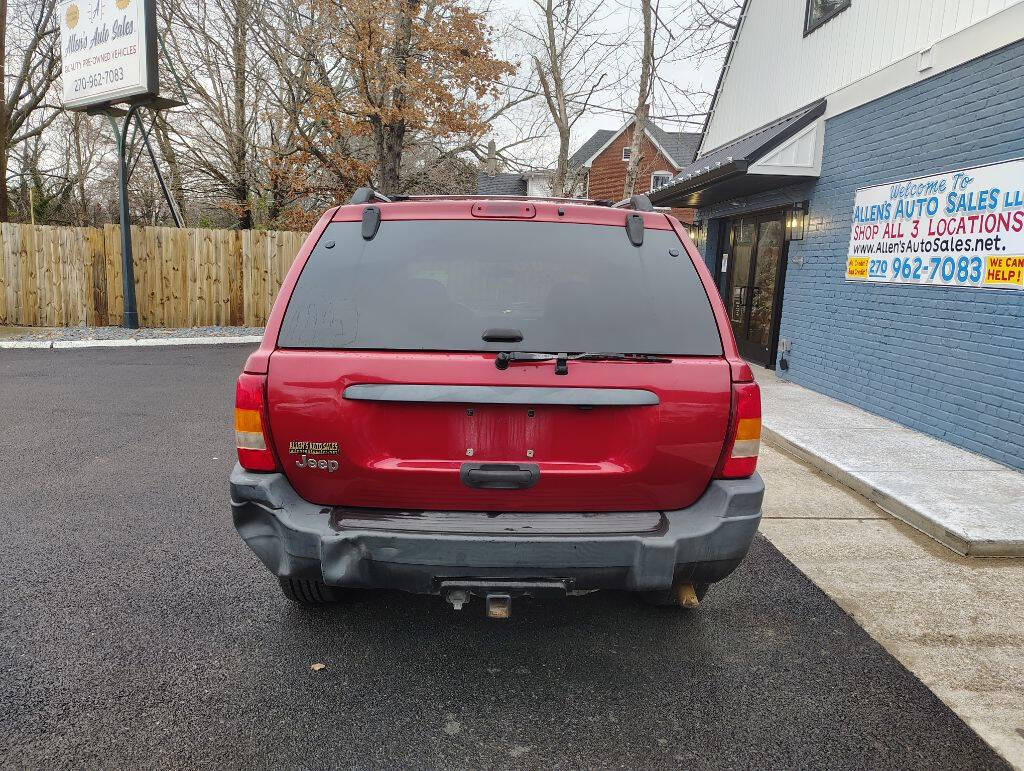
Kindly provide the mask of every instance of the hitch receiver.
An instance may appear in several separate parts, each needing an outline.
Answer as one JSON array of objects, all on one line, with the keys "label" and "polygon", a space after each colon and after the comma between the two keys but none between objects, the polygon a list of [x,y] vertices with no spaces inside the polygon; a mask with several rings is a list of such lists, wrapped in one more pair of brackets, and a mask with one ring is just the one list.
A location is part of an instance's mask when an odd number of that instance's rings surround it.
[{"label": "hitch receiver", "polygon": [[510,594],[497,594],[489,593],[486,597],[486,608],[488,617],[494,619],[506,619],[510,618],[511,600]]}]

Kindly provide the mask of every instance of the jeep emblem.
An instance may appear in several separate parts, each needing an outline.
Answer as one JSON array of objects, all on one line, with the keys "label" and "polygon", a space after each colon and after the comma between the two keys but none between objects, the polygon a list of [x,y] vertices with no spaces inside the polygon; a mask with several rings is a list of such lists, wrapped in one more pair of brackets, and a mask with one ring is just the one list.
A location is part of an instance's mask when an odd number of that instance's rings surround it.
[{"label": "jeep emblem", "polygon": [[303,454],[300,459],[296,461],[296,467],[303,468],[325,470],[331,473],[336,471],[339,467],[339,462],[333,459],[329,460],[325,459],[316,459]]}]

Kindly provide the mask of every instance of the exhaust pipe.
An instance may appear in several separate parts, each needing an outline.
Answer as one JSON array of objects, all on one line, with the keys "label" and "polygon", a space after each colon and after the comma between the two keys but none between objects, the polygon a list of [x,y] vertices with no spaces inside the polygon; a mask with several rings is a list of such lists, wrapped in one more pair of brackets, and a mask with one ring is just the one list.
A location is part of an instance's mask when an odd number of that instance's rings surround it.
[{"label": "exhaust pipe", "polygon": [[678,583],[673,587],[676,600],[679,606],[686,608],[696,608],[699,604],[699,600],[696,594],[693,583]]}]

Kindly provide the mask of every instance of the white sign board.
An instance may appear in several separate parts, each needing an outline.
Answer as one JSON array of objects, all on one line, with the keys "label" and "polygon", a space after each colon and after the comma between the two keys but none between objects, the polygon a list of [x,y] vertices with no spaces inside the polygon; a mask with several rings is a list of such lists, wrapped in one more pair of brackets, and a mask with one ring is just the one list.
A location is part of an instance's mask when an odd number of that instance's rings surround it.
[{"label": "white sign board", "polygon": [[62,0],[58,6],[61,36],[63,97],[65,107],[74,108],[123,101],[131,97],[157,93],[155,21],[153,0]]},{"label": "white sign board", "polygon": [[978,288],[1024,290],[1024,159],[860,189],[856,194],[846,273],[846,280]]}]

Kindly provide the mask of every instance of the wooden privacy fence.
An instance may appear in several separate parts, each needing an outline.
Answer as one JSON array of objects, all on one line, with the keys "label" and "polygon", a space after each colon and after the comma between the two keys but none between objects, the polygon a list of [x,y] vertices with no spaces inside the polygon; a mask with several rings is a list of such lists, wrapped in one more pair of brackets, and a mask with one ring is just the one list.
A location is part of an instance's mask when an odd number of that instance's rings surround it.
[{"label": "wooden privacy fence", "polygon": [[[285,274],[307,234],[282,231],[245,231],[156,227],[132,227],[134,273],[140,326],[149,327],[180,327],[218,325],[263,326]],[[99,228],[64,228],[0,223],[0,324],[33,326],[118,325],[123,321],[123,303],[119,226],[109,225]]]}]

